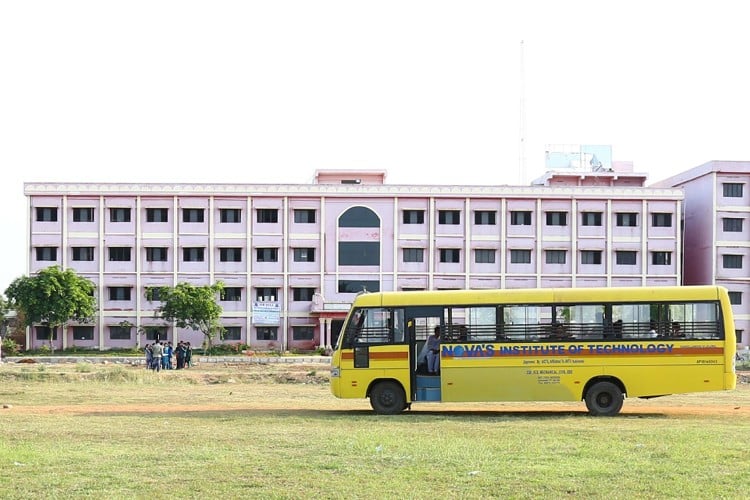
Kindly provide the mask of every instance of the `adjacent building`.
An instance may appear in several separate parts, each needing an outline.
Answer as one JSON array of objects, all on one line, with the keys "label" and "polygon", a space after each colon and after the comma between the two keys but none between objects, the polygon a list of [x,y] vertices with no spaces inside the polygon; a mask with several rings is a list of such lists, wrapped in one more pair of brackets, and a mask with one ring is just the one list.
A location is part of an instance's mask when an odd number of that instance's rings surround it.
[{"label": "adjacent building", "polygon": [[712,161],[660,182],[655,186],[679,188],[685,192],[684,215],[684,261],[689,264],[685,266],[683,280],[685,285],[715,284],[728,288],[733,307],[738,345],[746,350],[750,342],[750,188],[750,161]]},{"label": "adjacent building", "polygon": [[[646,175],[614,170],[550,172],[529,186],[387,185],[383,171],[317,171],[313,184],[200,184],[26,183],[29,212],[29,275],[51,265],[72,269],[96,283],[99,314],[91,324],[71,325],[51,340],[57,349],[74,346],[104,349],[136,346],[155,338],[202,343],[201,333],[178,329],[153,317],[159,299],[146,300],[146,289],[184,282],[201,285],[222,281],[226,291],[220,298],[226,335],[224,341],[261,348],[306,350],[334,344],[351,301],[358,292],[398,290],[674,285],[682,283],[683,187],[645,187]],[[48,342],[49,332],[34,327],[27,333],[27,346],[32,348]]]}]

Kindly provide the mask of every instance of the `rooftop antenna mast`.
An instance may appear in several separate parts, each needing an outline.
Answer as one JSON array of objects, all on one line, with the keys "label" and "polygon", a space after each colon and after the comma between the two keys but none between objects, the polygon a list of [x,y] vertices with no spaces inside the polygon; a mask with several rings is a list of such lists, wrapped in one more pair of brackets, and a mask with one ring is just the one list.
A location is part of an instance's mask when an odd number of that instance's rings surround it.
[{"label": "rooftop antenna mast", "polygon": [[525,60],[524,41],[521,39],[520,46],[520,115],[519,119],[520,123],[520,132],[518,176],[518,184],[521,185],[525,184],[524,178],[526,158],[525,144],[526,138],[525,94]]}]

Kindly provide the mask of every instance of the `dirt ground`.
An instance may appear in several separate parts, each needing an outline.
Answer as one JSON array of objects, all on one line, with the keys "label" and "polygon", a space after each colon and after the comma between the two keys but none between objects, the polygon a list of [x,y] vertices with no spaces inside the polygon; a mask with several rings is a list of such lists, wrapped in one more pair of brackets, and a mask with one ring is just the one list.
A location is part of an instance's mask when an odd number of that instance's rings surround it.
[{"label": "dirt ground", "polygon": [[[250,383],[254,382],[275,383],[284,386],[295,386],[312,385],[321,397],[308,399],[291,396],[288,400],[276,400],[272,398],[245,400],[240,403],[224,404],[207,404],[203,403],[176,405],[172,403],[160,404],[84,404],[0,407],[0,411],[11,411],[22,414],[72,414],[143,413],[209,412],[226,410],[230,408],[234,411],[274,410],[283,411],[371,411],[367,400],[340,400],[327,393],[329,376],[328,367],[299,365],[265,365],[257,367],[234,367],[225,365],[216,367],[200,367],[182,371],[178,376],[194,378],[196,383],[213,384],[226,382],[227,373],[231,373],[232,383]],[[621,414],[627,416],[660,416],[675,417],[698,416],[750,416],[750,404],[746,404],[750,390],[750,372],[738,373],[738,390],[742,391],[743,397],[736,400],[728,396],[726,404],[703,403],[696,397],[686,399],[669,397],[648,400],[626,399]],[[558,403],[415,403],[411,411],[415,413],[485,414],[498,415],[545,415],[559,413],[586,413],[584,402]]]}]

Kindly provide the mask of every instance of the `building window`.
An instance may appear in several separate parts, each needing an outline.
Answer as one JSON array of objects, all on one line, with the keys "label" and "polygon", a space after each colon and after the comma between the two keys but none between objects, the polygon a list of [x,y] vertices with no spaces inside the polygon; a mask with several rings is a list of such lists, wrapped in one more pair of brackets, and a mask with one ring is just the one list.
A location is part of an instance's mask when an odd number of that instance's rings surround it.
[{"label": "building window", "polygon": [[301,287],[299,288],[293,288],[293,301],[300,302],[308,302],[312,301],[315,292],[315,288],[309,287]]},{"label": "building window", "polygon": [[146,340],[153,342],[166,340],[167,336],[167,327],[148,326],[144,327]]},{"label": "building window", "polygon": [[278,288],[270,287],[256,287],[256,300],[261,301],[274,301],[272,302],[278,301]]},{"label": "building window", "polygon": [[743,218],[723,218],[723,232],[743,232]]},{"label": "building window", "polygon": [[510,214],[511,225],[520,225],[531,226],[531,211],[511,211]]},{"label": "building window", "polygon": [[220,223],[241,223],[241,209],[237,208],[224,208],[220,210]]},{"label": "building window", "polygon": [[36,247],[36,261],[57,261],[57,247]]},{"label": "building window", "polygon": [[379,254],[380,246],[380,242],[349,241],[344,242],[339,242],[339,255],[338,257],[339,265],[358,266],[376,266],[380,264]]},{"label": "building window", "polygon": [[341,227],[380,227],[380,221],[377,215],[371,209],[364,207],[352,207],[344,212],[339,219],[338,226]]},{"label": "building window", "polygon": [[315,262],[315,248],[293,248],[293,258],[294,262]]},{"label": "building window", "polygon": [[460,225],[460,210],[439,210],[438,215],[438,223],[442,225]]},{"label": "building window", "polygon": [[73,326],[73,336],[74,340],[94,340],[94,326]]},{"label": "building window", "polygon": [[257,340],[273,341],[277,340],[277,335],[278,327],[257,327],[256,332]]},{"label": "building window", "polygon": [[601,265],[601,260],[602,252],[597,250],[581,250],[581,264],[596,265]]},{"label": "building window", "polygon": [[147,222],[152,223],[164,223],[168,222],[168,208],[146,208],[146,216]]},{"label": "building window", "polygon": [[496,225],[496,211],[481,211],[477,210],[479,211],[475,211],[475,225]]},{"label": "building window", "polygon": [[723,197],[732,197],[743,198],[743,183],[723,183]]},{"label": "building window", "polygon": [[636,265],[637,251],[615,251],[616,263],[618,265]]},{"label": "building window", "polygon": [[183,216],[183,223],[204,223],[204,209],[200,208],[185,208],[182,210]]},{"label": "building window", "polygon": [[222,336],[223,340],[236,341],[241,340],[241,336],[242,328],[238,326],[227,326],[229,327],[224,327],[224,331]]},{"label": "building window", "polygon": [[295,209],[293,213],[294,213],[294,223],[306,223],[311,224],[316,222],[316,211],[313,209]]},{"label": "building window", "polygon": [[109,301],[127,301],[131,300],[131,287],[121,286],[116,287],[109,287]]},{"label": "building window", "polygon": [[78,208],[73,208],[73,222],[94,222],[94,208],[88,207],[80,207]]},{"label": "building window", "polygon": [[109,326],[109,340],[131,340],[131,334],[132,328],[123,326]]},{"label": "building window", "polygon": [[225,287],[222,292],[221,297],[221,301],[233,302],[237,302],[242,300],[242,287]]},{"label": "building window", "polygon": [[637,227],[637,213],[622,212],[624,213],[616,213],[616,225],[620,227]]},{"label": "building window", "polygon": [[545,250],[545,262],[548,264],[566,264],[566,250]]},{"label": "building window", "polygon": [[256,248],[256,262],[278,262],[278,248]]},{"label": "building window", "polygon": [[671,265],[671,252],[661,251],[652,252],[652,265]]},{"label": "building window", "polygon": [[118,261],[123,262],[131,260],[131,247],[109,247],[109,261]]},{"label": "building window", "polygon": [[602,226],[602,212],[582,212],[582,226]]},{"label": "building window", "polygon": [[725,254],[722,256],[723,268],[728,269],[742,269],[742,264],[743,256],[734,254]]},{"label": "building window", "polygon": [[408,210],[403,210],[403,224],[424,224],[424,210]]},{"label": "building window", "polygon": [[357,293],[365,291],[370,292],[380,292],[380,285],[379,281],[369,280],[338,280],[338,293]]},{"label": "building window", "polygon": [[94,261],[94,247],[72,247],[72,261]]},{"label": "building window", "polygon": [[730,304],[735,305],[741,305],[742,303],[742,292],[734,291],[730,291],[728,292]]},{"label": "building window", "polygon": [[652,213],[652,227],[672,227],[672,213]]},{"label": "building window", "polygon": [[742,343],[743,341],[743,330],[737,329],[736,330],[736,342],[738,343]]},{"label": "building window", "polygon": [[440,262],[445,263],[460,263],[460,249],[450,248],[445,249],[440,249]]},{"label": "building window", "polygon": [[116,223],[119,222],[131,222],[131,209],[123,207],[114,207],[109,209],[110,217],[110,222]]},{"label": "building window", "polygon": [[257,223],[278,223],[278,209],[262,208],[256,210]]},{"label": "building window", "polygon": [[567,226],[567,212],[551,211],[553,212],[546,212],[546,226]]},{"label": "building window", "polygon": [[168,259],[168,249],[165,247],[146,247],[146,260],[149,262],[166,262]]},{"label": "building window", "polygon": [[220,248],[220,262],[242,262],[242,249],[238,247],[230,247],[228,248]]},{"label": "building window", "polygon": [[203,262],[205,249],[202,247],[184,247],[183,250],[183,262]]},{"label": "building window", "polygon": [[35,329],[36,336],[36,340],[57,340],[57,328],[53,329],[47,326],[36,326]]},{"label": "building window", "polygon": [[496,251],[493,249],[475,249],[475,263],[485,263],[494,264],[496,260]]},{"label": "building window", "polygon": [[531,250],[514,249],[510,251],[511,263],[516,264],[531,264]]},{"label": "building window", "polygon": [[156,302],[161,301],[161,292],[162,288],[158,286],[152,287],[146,287],[145,294],[145,298],[150,302]]},{"label": "building window", "polygon": [[403,262],[408,263],[420,263],[424,262],[424,248],[403,248]]},{"label": "building window", "polygon": [[292,340],[297,341],[314,340],[314,328],[311,326],[292,326]]},{"label": "building window", "polygon": [[36,220],[39,222],[55,222],[58,220],[57,213],[57,207],[36,207]]}]

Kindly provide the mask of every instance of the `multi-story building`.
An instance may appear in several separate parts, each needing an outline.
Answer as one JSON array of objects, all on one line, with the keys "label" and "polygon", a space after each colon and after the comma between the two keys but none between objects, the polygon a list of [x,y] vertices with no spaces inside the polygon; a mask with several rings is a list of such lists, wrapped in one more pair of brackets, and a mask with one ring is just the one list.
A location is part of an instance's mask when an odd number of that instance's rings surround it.
[{"label": "multi-story building", "polygon": [[[226,288],[221,301],[227,342],[244,343],[258,348],[309,349],[334,343],[352,298],[361,291],[433,289],[674,285],[681,282],[681,234],[679,230],[683,195],[681,189],[644,187],[645,175],[613,172],[574,172],[549,174],[530,186],[386,185],[384,171],[318,171],[313,185],[255,185],[233,184],[197,185],[148,184],[26,183],[25,190],[29,204],[29,275],[51,265],[72,269],[96,283],[99,313],[93,324],[68,326],[53,342],[57,348],[75,346],[99,348],[128,347],[143,343],[137,330],[157,331],[161,339],[202,342],[202,334],[162,324],[153,314],[159,302],[145,299],[146,289],[183,282],[206,284],[222,281]],[[29,329],[27,347],[48,342],[44,329]]]},{"label": "multi-story building", "polygon": [[684,285],[712,284],[725,286],[728,290],[733,307],[738,345],[746,350],[750,344],[750,188],[750,161],[712,161],[658,183],[654,186],[681,188],[685,192],[684,213],[684,261],[686,265],[684,271]]}]

